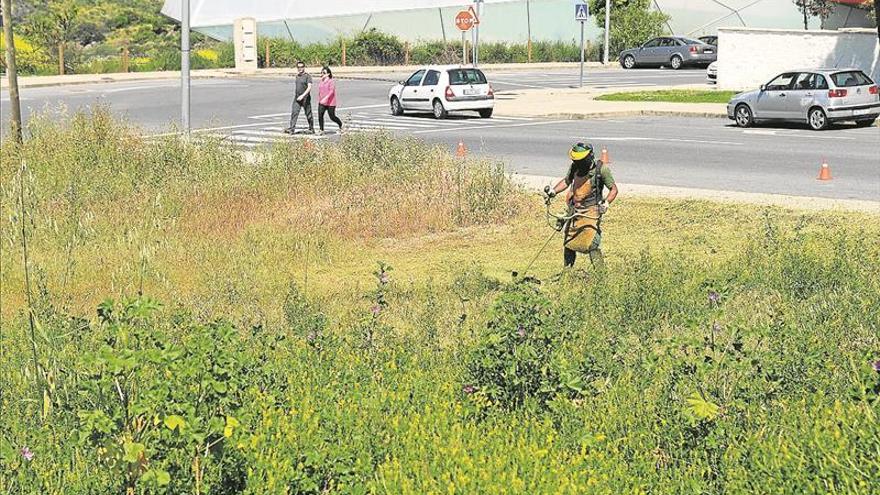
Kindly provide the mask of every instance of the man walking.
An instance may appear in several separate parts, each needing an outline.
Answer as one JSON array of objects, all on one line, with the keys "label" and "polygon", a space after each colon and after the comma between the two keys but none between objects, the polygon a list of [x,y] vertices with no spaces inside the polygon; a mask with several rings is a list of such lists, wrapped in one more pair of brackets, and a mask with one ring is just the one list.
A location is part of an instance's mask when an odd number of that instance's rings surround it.
[{"label": "man walking", "polygon": [[311,104],[312,79],[310,75],[305,72],[305,65],[302,61],[298,61],[296,65],[298,72],[295,81],[295,93],[291,113],[289,128],[285,129],[284,132],[290,134],[294,134],[297,119],[302,108],[305,112],[309,128],[308,133],[314,134],[314,125]]}]

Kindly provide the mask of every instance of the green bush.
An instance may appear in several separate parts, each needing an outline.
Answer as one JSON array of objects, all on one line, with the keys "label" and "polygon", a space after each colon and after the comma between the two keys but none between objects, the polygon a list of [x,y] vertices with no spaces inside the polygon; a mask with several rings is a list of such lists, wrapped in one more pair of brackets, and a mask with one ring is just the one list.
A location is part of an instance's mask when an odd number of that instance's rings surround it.
[{"label": "green bush", "polygon": [[397,37],[381,32],[374,27],[357,35],[352,41],[348,51],[348,57],[353,65],[392,65],[401,64],[404,59],[403,53],[404,47],[402,42]]}]

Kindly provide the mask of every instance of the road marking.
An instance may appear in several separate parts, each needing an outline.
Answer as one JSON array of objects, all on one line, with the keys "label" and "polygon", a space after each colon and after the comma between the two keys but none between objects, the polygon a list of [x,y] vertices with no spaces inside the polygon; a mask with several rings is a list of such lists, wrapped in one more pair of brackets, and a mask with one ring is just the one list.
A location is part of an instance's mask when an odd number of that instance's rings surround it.
[{"label": "road marking", "polygon": [[[667,138],[635,137],[590,137],[590,140],[595,141],[641,141],[664,142],[677,142],[684,143],[707,144],[714,144],[738,146],[743,145],[743,143],[737,142],[719,141],[701,140],[689,139]],[[575,137],[572,139],[582,139],[582,137]]]},{"label": "road marking", "polygon": [[533,122],[513,124],[501,125],[477,126],[452,128],[434,129],[419,131],[414,131],[413,134],[421,134],[436,133],[454,131],[462,131],[480,129],[507,128],[531,126],[535,126],[555,124],[561,124],[571,122],[569,121],[541,121],[537,122]]},{"label": "road marking", "polygon": [[535,85],[518,83],[509,82],[501,80],[494,79],[489,83],[495,84],[499,84],[531,88],[544,88],[544,86]]},{"label": "road marking", "polygon": [[[356,110],[362,109],[377,108],[387,107],[387,104],[370,104],[372,105],[367,105],[348,107],[340,107],[336,109],[336,112]],[[247,118],[252,119],[259,119],[272,118],[286,116],[290,116],[291,112],[288,112],[269,114],[250,116]]]}]

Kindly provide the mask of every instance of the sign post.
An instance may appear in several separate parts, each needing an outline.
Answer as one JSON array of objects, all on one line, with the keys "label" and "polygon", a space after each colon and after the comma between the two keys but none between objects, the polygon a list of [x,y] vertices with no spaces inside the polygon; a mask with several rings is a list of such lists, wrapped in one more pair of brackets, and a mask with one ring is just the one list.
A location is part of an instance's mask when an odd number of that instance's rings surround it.
[{"label": "sign post", "polygon": [[585,50],[584,39],[584,32],[585,24],[589,17],[589,6],[585,3],[575,3],[575,21],[580,22],[580,80],[579,87],[583,87],[584,77]]},{"label": "sign post", "polygon": [[[455,18],[455,25],[462,33],[462,63],[463,65],[467,64],[466,33],[474,27],[479,22],[476,17],[472,8],[458,12]],[[476,63],[475,55],[474,53],[474,60]]]}]

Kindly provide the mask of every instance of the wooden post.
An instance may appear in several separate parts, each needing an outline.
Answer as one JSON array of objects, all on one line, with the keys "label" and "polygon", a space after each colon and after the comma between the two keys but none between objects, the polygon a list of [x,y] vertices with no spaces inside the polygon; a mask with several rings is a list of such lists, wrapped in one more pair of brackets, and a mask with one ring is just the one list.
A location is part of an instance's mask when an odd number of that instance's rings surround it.
[{"label": "wooden post", "polygon": [[346,42],[345,38],[342,38],[342,47],[341,64],[343,67],[346,66]]},{"label": "wooden post", "polygon": [[404,65],[409,65],[410,61],[410,46],[409,42],[405,42],[404,49]]},{"label": "wooden post", "polygon": [[59,75],[65,75],[64,58],[64,43],[62,42],[58,44],[59,71]]},{"label": "wooden post", "polygon": [[269,39],[266,39],[265,44],[265,55],[264,68],[270,68],[271,66],[271,61],[270,44]]},{"label": "wooden post", "polygon": [[129,72],[130,58],[128,40],[125,40],[123,43],[121,63],[121,70],[125,73]]}]

